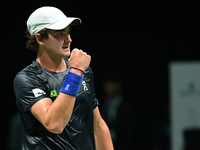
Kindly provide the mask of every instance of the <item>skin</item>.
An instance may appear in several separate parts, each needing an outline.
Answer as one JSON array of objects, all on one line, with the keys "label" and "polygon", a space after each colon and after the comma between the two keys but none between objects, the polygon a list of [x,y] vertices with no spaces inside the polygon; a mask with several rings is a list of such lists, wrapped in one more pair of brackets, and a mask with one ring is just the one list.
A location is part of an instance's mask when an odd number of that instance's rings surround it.
[{"label": "skin", "polygon": [[[49,39],[41,40],[41,36],[38,32],[35,37],[39,45],[39,51],[37,57],[37,61],[45,68],[51,71],[57,72],[61,72],[67,69],[66,62],[65,64],[64,58],[70,56],[69,63],[70,61],[71,66],[78,68],[84,71],[89,65],[91,60],[91,56],[79,49],[74,49],[70,53],[70,45],[72,41],[71,37],[69,33],[70,27],[66,27],[65,29],[61,30],[48,30]],[[66,94],[60,92],[55,101],[53,103],[50,98],[45,98],[39,101],[30,108],[31,113],[40,121],[47,130],[53,133],[60,134],[68,123],[70,119],[74,105],[76,97]],[[97,150],[114,150],[109,130],[106,124],[102,118],[99,111],[98,106],[93,110],[94,118],[94,132],[96,147]],[[70,71],[79,75],[83,75],[81,71],[74,69],[70,69]]]}]

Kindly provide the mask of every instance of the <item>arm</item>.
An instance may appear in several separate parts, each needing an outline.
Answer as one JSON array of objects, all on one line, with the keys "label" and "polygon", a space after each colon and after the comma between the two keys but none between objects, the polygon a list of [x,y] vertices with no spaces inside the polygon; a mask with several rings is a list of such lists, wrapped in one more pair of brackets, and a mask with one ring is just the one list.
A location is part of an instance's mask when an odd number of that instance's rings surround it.
[{"label": "arm", "polygon": [[49,98],[45,98],[39,101],[30,108],[31,113],[40,121],[47,130],[53,133],[59,134],[62,133],[62,132],[64,128],[67,124],[71,116],[71,115],[75,101],[75,97],[71,96],[66,94],[60,93],[54,102]]},{"label": "arm", "polygon": [[[31,113],[40,121],[47,130],[53,133],[58,133],[56,134],[62,133],[63,130],[68,123],[70,119],[74,105],[76,97],[60,92],[60,93],[53,103],[50,98],[45,98],[39,101],[33,105],[30,109]],[[84,70],[88,67],[91,59],[91,57],[82,51],[77,50],[73,50],[71,55],[70,62],[71,66],[73,66],[81,69]],[[82,75],[82,72],[78,70],[72,69],[69,71],[77,74]]]},{"label": "arm", "polygon": [[110,134],[109,129],[107,125],[103,119],[102,118],[99,111],[98,107],[97,107],[93,110],[94,118],[94,131],[96,147],[97,150],[112,150],[114,149],[112,141]]}]

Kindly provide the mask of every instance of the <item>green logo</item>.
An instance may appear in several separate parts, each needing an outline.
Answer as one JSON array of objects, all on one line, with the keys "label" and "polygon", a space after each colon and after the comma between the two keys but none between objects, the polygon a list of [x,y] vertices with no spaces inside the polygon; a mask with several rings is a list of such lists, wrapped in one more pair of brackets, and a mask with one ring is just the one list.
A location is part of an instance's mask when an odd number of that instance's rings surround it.
[{"label": "green logo", "polygon": [[55,90],[51,90],[50,95],[50,97],[56,97],[57,95],[57,91]]}]

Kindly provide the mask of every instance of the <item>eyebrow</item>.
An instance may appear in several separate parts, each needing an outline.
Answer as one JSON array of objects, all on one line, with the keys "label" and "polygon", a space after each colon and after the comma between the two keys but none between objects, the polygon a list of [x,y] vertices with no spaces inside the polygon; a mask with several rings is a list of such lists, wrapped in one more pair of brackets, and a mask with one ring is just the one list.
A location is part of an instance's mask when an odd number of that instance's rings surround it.
[{"label": "eyebrow", "polygon": [[54,30],[60,32],[67,31],[67,28],[69,33],[71,30],[71,26],[69,26],[65,28],[60,30]]}]

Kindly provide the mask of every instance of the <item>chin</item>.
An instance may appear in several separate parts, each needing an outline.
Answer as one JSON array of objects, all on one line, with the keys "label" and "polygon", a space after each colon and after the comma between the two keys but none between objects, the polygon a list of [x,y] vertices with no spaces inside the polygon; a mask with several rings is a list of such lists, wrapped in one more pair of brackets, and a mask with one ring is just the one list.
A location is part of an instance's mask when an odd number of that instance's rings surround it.
[{"label": "chin", "polygon": [[69,57],[70,56],[70,52],[65,52],[63,56],[65,57]]}]

